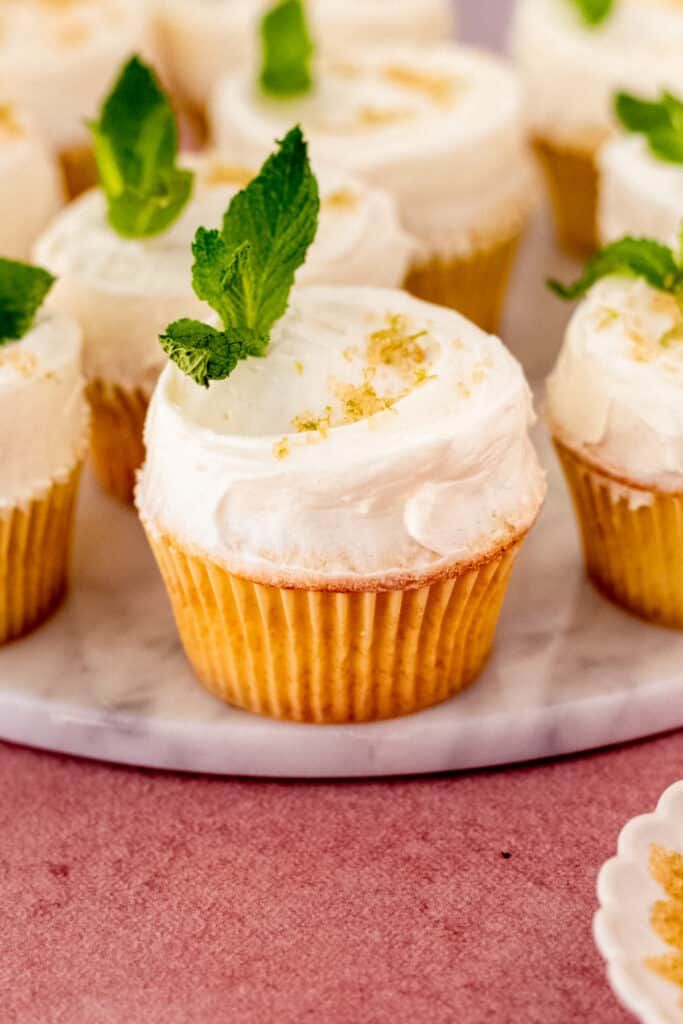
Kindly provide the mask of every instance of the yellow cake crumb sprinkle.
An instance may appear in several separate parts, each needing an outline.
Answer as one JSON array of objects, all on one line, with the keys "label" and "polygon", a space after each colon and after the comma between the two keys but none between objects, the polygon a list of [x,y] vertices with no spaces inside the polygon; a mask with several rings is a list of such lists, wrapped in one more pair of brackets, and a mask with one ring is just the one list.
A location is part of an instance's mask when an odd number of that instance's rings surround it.
[{"label": "yellow cake crumb sprinkle", "polygon": [[295,369],[298,375],[303,375],[304,369],[304,365],[300,360],[296,360],[294,364],[295,365]]},{"label": "yellow cake crumb sprinkle", "polygon": [[319,417],[307,410],[293,418],[292,425],[298,433],[311,432],[318,432],[324,437],[328,436],[329,430],[332,424],[333,408],[328,405]]},{"label": "yellow cake crumb sprinkle", "polygon": [[[649,865],[651,876],[663,887],[668,899],[657,901],[652,908],[650,922],[655,933],[676,952],[644,959],[645,965],[661,977],[683,989],[683,854],[665,848],[653,843],[650,848]],[[683,993],[681,1003],[683,1006]]]},{"label": "yellow cake crumb sprinkle", "polygon": [[426,97],[439,106],[451,106],[456,96],[458,84],[454,78],[401,65],[389,65],[382,70],[384,78],[399,87],[417,92]]},{"label": "yellow cake crumb sprinkle", "polygon": [[351,210],[356,208],[358,204],[358,195],[351,188],[339,188],[329,193],[322,201],[321,207],[340,210]]},{"label": "yellow cake crumb sprinkle", "polygon": [[342,404],[343,408],[343,423],[348,425],[373,416],[380,412],[389,410],[396,404],[397,396],[382,396],[378,394],[372,382],[376,372],[375,366],[368,366],[363,369],[363,379],[361,383],[356,385],[340,381],[330,378],[329,385],[330,389]]},{"label": "yellow cake crumb sprinkle", "polygon": [[37,358],[34,354],[26,352],[16,348],[11,347],[5,350],[0,349],[0,367],[5,366],[9,366],[22,376],[28,378],[34,375],[38,364]]},{"label": "yellow cake crumb sprinkle", "polygon": [[17,117],[14,107],[10,104],[0,104],[0,135],[7,137],[18,137],[24,134],[23,128]]},{"label": "yellow cake crumb sprinkle", "polygon": [[419,344],[419,339],[426,337],[427,331],[412,332],[406,317],[399,314],[389,314],[386,326],[369,334],[367,346],[367,361],[370,366],[390,366],[403,378],[407,380],[412,379],[416,368],[425,363],[426,354],[424,347]]},{"label": "yellow cake crumb sprinkle", "polygon": [[242,165],[225,163],[219,160],[212,160],[203,173],[203,179],[206,184],[211,186],[230,185],[245,187],[250,183],[254,176],[254,171]]},{"label": "yellow cake crumb sprinkle", "polygon": [[282,460],[290,454],[290,445],[287,437],[284,437],[274,443],[273,448],[273,454],[276,459]]},{"label": "yellow cake crumb sprinkle", "polygon": [[411,111],[401,108],[383,108],[366,105],[360,108],[358,112],[355,124],[359,129],[383,127],[402,122],[409,119],[413,116]]}]

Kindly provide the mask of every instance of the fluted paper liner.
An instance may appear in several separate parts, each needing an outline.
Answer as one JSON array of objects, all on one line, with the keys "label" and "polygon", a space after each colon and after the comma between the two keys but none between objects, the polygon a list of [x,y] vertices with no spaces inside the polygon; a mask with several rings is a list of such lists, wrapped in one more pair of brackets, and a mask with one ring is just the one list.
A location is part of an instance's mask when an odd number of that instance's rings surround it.
[{"label": "fluted paper liner", "polygon": [[637,485],[616,480],[592,467],[556,440],[555,444],[572,495],[580,526],[588,574],[600,591],[617,604],[648,621],[683,630],[683,494],[637,489]]},{"label": "fluted paper liner", "polygon": [[436,256],[425,262],[414,265],[409,271],[404,287],[418,298],[457,310],[486,331],[496,332],[498,326],[509,279],[521,238],[521,232],[516,232],[513,236],[477,250],[471,256],[447,258]]},{"label": "fluted paper liner", "polygon": [[554,212],[558,240],[567,253],[574,257],[584,258],[598,247],[598,202],[599,174],[596,162],[597,146],[588,145],[584,148],[561,147],[546,139],[535,138],[534,147],[546,180]]},{"label": "fluted paper liner", "polygon": [[88,384],[87,395],[91,409],[91,452],[94,471],[103,489],[112,496],[126,504],[132,503],[137,470],[141,467],[145,456],[143,436],[144,426],[149,400],[145,392],[140,389],[127,390],[115,385],[98,380]]},{"label": "fluted paper liner", "polygon": [[85,144],[64,149],[59,155],[64,180],[69,198],[74,199],[89,189],[97,185],[98,181],[98,173],[92,144]]},{"label": "fluted paper liner", "polygon": [[363,722],[400,716],[438,704],[462,690],[479,675],[489,655],[506,587],[521,538],[482,565],[414,589],[359,592],[337,592],[268,586],[240,577],[147,527],[148,536],[167,587],[183,644],[197,676],[209,691],[229,704],[274,718],[313,723]]},{"label": "fluted paper liner", "polygon": [[60,603],[67,589],[72,530],[80,475],[80,464],[64,482],[55,483],[46,494],[30,503],[0,514],[0,644],[24,635],[44,621]]}]

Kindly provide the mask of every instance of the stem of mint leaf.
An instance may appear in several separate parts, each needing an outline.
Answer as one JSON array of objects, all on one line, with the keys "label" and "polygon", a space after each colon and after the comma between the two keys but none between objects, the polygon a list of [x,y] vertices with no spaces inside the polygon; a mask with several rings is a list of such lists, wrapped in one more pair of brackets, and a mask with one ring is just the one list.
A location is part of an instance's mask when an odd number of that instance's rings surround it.
[{"label": "stem of mint leaf", "polygon": [[112,90],[101,108],[99,119],[89,125],[94,141],[94,150],[101,186],[107,201],[109,223],[116,232],[125,238],[143,238],[157,235],[168,229],[180,216],[191,196],[194,176],[192,172],[177,167],[178,135],[175,113],[153,70],[134,55],[124,66]]},{"label": "stem of mint leaf", "polygon": [[233,198],[224,217],[222,230],[198,228],[193,245],[193,287],[198,297],[209,304],[221,318],[222,332],[197,321],[181,320],[171,324],[160,338],[161,346],[180,369],[205,388],[210,381],[224,379],[232,372],[240,359],[266,355],[272,327],[285,313],[296,272],[305,260],[307,252],[316,235],[320,204],[318,185],[310,166],[306,143],[299,127],[294,127],[250,184]]},{"label": "stem of mint leaf", "polygon": [[262,18],[260,29],[262,52],[262,61],[259,81],[262,91],[270,96],[281,99],[305,95],[311,91],[314,83],[311,68],[314,48],[302,0],[278,0]]},{"label": "stem of mint leaf", "polygon": [[10,342],[20,340],[32,327],[37,313],[56,280],[50,273],[39,267],[3,258],[0,258],[0,347]]}]

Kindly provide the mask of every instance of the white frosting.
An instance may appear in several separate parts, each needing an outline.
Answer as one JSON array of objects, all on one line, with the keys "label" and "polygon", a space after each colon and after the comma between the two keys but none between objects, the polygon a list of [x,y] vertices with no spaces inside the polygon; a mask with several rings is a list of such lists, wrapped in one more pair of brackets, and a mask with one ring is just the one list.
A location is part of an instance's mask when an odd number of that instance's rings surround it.
[{"label": "white frosting", "polygon": [[[247,176],[249,172],[221,165],[214,157],[187,159],[197,171],[194,194],[179,220],[164,234],[145,240],[122,239],[108,224],[104,195],[96,189],[65,209],[36,246],[35,260],[59,277],[50,297],[52,305],[71,314],[83,327],[85,338],[85,369],[88,380],[102,379],[126,388],[138,388],[150,393],[166,360],[157,338],[170,322],[184,316],[205,319],[211,310],[193,294],[191,279],[191,245],[198,226],[220,227],[225,209],[242,184],[216,181],[216,177]],[[379,190],[369,188],[338,172],[324,172],[320,179],[321,207],[318,235],[298,276],[301,283],[371,283],[396,287],[403,281],[415,244],[399,225],[392,198]]]},{"label": "white frosting", "polygon": [[535,133],[562,145],[592,147],[614,128],[612,109],[614,91],[625,89],[638,93],[653,94],[663,87],[683,92],[683,6],[675,0],[615,0],[614,12],[600,25],[592,27],[585,25],[573,0],[519,0],[511,44],[526,86],[530,126]]},{"label": "white frosting", "polygon": [[645,139],[637,135],[619,136],[603,146],[598,157],[600,172],[599,227],[603,242],[613,241],[626,235],[653,238],[676,248],[683,217],[683,164],[670,163],[658,158],[651,152]]},{"label": "white frosting", "polygon": [[[274,328],[268,356],[242,361],[230,377],[203,390],[171,363],[163,373],[153,399],[146,429],[148,457],[139,482],[138,503],[144,521],[236,572],[272,581],[282,577],[329,582],[336,577],[415,576],[483,557],[531,526],[544,496],[544,479],[527,433],[533,417],[530,394],[519,365],[502,344],[454,312],[416,300],[404,292],[361,288],[295,288],[287,314]],[[418,347],[416,359],[391,357],[396,337]],[[297,432],[296,427],[322,416],[322,430]],[[375,369],[370,407],[366,406],[368,365]],[[388,339],[386,358],[375,357]],[[369,413],[356,421],[348,412]]]},{"label": "white frosting", "polygon": [[84,455],[87,442],[88,417],[80,365],[81,335],[77,324],[60,314],[40,312],[33,327],[22,340],[0,346],[0,436],[2,440],[2,457],[0,461],[0,512],[27,503],[45,493],[53,483],[65,479]]},{"label": "white frosting", "polygon": [[[565,444],[591,462],[628,482],[667,491],[683,491],[683,318],[673,298],[654,289],[641,279],[613,276],[598,283],[579,306],[570,323],[559,359],[547,385],[548,414],[553,433]],[[666,343],[666,336],[675,325],[681,325],[679,338]]]},{"label": "white frosting", "polygon": [[[251,67],[257,62],[258,22],[267,6],[266,0],[153,0],[160,49],[175,85],[184,97],[198,108],[205,108],[213,85],[229,68]],[[426,44],[447,38],[455,28],[451,0],[345,0],[312,0],[308,5],[316,38],[324,51],[340,54],[344,59],[359,46],[400,40]]]},{"label": "white frosting", "polygon": [[0,257],[23,260],[28,259],[34,241],[61,206],[63,194],[61,177],[54,158],[46,149],[24,117],[15,112],[12,107],[0,104]]},{"label": "white frosting", "polygon": [[357,53],[347,63],[326,62],[320,67],[315,92],[295,101],[277,101],[261,96],[250,73],[227,76],[218,85],[210,111],[214,141],[228,157],[258,163],[292,124],[301,123],[309,142],[314,163],[343,167],[389,190],[396,197],[405,226],[424,243],[426,252],[465,253],[484,241],[489,244],[516,227],[529,209],[531,186],[523,140],[521,90],[513,73],[503,61],[477,51],[445,44],[428,48],[393,46]]},{"label": "white frosting", "polygon": [[109,90],[120,66],[132,53],[147,49],[147,16],[144,3],[134,0],[4,0],[0,5],[0,97],[15,103],[30,112],[43,138],[59,151],[84,144],[88,138],[85,120],[96,116],[100,103]]}]

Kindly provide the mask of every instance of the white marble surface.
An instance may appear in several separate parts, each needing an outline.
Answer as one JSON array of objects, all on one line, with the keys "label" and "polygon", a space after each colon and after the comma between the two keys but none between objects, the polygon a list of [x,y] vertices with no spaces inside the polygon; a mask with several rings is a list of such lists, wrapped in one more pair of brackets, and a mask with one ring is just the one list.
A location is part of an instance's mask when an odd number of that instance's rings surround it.
[{"label": "white marble surface", "polygon": [[[194,680],[182,654],[161,582],[134,514],[115,505],[87,485],[81,510],[72,595],[53,620],[32,636],[0,650],[0,738],[55,750],[137,765],[232,774],[311,777],[369,776],[461,769],[547,757],[621,741],[683,725],[683,636],[641,623],[609,605],[583,579],[572,514],[555,462],[541,428],[537,431],[551,475],[549,502],[521,557],[511,585],[494,656],[481,682],[461,697],[438,708],[404,719],[372,725],[321,727],[279,724],[227,708],[204,692]],[[509,307],[504,336],[534,376],[545,374],[555,354],[568,311],[545,291],[542,282],[547,273],[568,272],[553,253],[542,218],[524,250]]]}]

